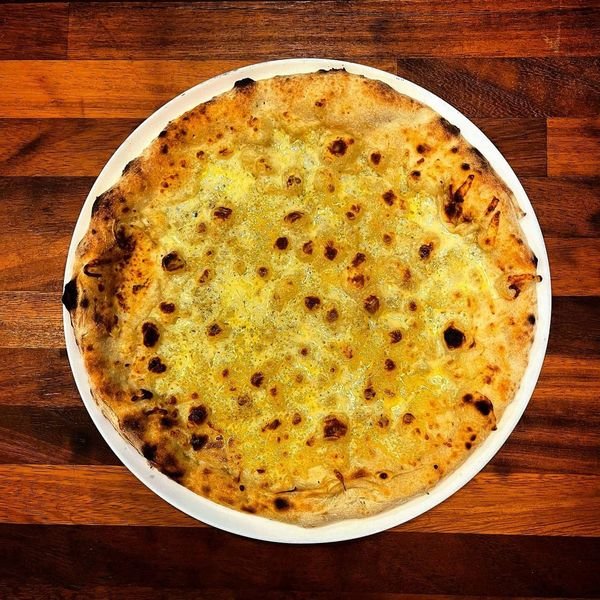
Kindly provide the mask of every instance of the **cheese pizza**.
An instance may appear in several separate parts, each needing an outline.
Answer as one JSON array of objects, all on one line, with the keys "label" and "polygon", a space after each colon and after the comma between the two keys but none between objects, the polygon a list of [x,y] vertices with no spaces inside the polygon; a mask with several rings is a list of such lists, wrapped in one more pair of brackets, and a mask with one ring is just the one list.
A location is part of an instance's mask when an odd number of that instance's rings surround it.
[{"label": "cheese pizza", "polygon": [[242,79],[230,91],[194,108],[168,124],[141,156],[128,163],[119,181],[94,201],[89,229],[78,246],[74,271],[63,296],[88,373],[93,396],[122,434],[161,472],[200,495],[237,510],[307,526],[377,513],[427,490],[462,463],[493,430],[520,385],[535,330],[537,262],[520,229],[521,211],[509,189],[454,125],[427,107],[377,81],[337,70],[259,80]]}]

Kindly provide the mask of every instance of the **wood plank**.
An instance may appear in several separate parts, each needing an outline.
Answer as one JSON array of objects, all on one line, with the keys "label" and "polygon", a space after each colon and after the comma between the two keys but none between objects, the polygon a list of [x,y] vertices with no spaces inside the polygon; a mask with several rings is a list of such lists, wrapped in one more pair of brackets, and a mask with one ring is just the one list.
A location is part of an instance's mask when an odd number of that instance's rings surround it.
[{"label": "wood plank", "polygon": [[[600,528],[595,517],[600,509],[600,476],[525,474],[500,475],[486,473],[478,476],[455,495],[428,513],[395,528],[396,531],[451,533],[513,534],[559,536],[598,536]],[[111,525],[205,527],[205,525],[179,512],[150,491],[123,467],[1,465],[0,470],[0,523],[38,524]],[[558,511],[564,516],[560,519],[556,518]]]},{"label": "wood plank", "polygon": [[559,238],[547,238],[545,240],[550,262],[553,293],[558,296],[587,296],[600,295],[600,238],[577,239]]},{"label": "wood plank", "polygon": [[[189,88],[217,75],[250,64],[247,60],[109,60],[29,61],[26,69],[21,61],[0,61],[0,80],[6,84],[0,88],[0,118],[145,118],[160,106]],[[396,61],[371,59],[365,62],[370,65],[394,73]]]},{"label": "wood plank", "polygon": [[62,276],[71,236],[80,210],[94,180],[90,178],[0,178],[0,222],[4,224],[0,231],[0,290],[31,290],[60,292],[62,286]]},{"label": "wood plank", "polygon": [[[167,587],[132,586],[128,585],[126,589],[127,600],[167,600],[173,598],[184,598],[188,600],[203,600],[215,598],[222,600],[330,600],[332,596],[331,592],[284,590],[263,590],[220,588],[189,589],[171,586]],[[124,590],[122,586],[109,585],[95,586],[79,586],[74,590],[61,585],[37,584],[4,584],[0,581],[0,597],[16,600],[30,600],[34,598],[58,598],[62,600],[123,600]],[[523,597],[491,596],[473,596],[438,594],[417,594],[366,592],[335,592],[335,598],[341,600],[517,600],[560,600],[559,598]]]},{"label": "wood plank", "polygon": [[91,420],[82,403],[77,406],[70,408],[27,408],[8,406],[0,406],[0,464],[20,463],[25,464],[83,464],[114,465],[120,463],[103,439]]},{"label": "wood plank", "polygon": [[596,356],[600,353],[600,298],[596,297],[585,298],[579,297],[553,297],[551,334],[548,345],[548,354],[583,357]]},{"label": "wood plank", "polygon": [[81,406],[81,399],[74,383],[65,348],[0,348],[0,406],[37,407],[44,407],[56,410],[63,408]]},{"label": "wood plank", "polygon": [[542,119],[531,118],[523,119],[511,119],[477,118],[472,120],[496,146],[508,161],[513,169],[519,177],[531,176],[538,177],[546,175],[546,126]]},{"label": "wood plank", "polygon": [[[81,400],[74,383],[65,350],[61,348],[0,348],[0,406],[18,407],[25,410],[32,407],[58,409],[72,407],[81,407]],[[573,413],[576,419],[587,420],[590,404],[590,390],[600,389],[600,363],[598,358],[578,358],[551,354],[546,356],[543,369],[531,403],[527,410],[535,412],[536,418],[549,418]]]},{"label": "wood plank", "polygon": [[595,177],[600,176],[600,118],[592,119],[570,119],[550,118],[548,122],[548,176],[586,176]]},{"label": "wood plank", "polygon": [[113,153],[135,128],[139,124],[139,120],[113,119],[101,120],[73,119],[27,120],[16,119],[12,120],[0,120],[0,129],[4,132],[0,144],[0,175],[23,176],[97,176]]},{"label": "wood plank", "polygon": [[[535,117],[542,116],[593,117],[597,115],[600,98],[600,63],[598,57],[591,58],[557,57],[547,58],[476,59],[454,58],[399,58],[397,65],[397,74],[426,88],[440,96],[470,117]],[[568,94],[559,91],[568,89]]]},{"label": "wood plank", "polygon": [[[0,291],[0,348],[60,348],[64,347],[60,293],[8,291]],[[564,356],[595,357],[600,353],[600,297],[554,297],[553,302],[553,321],[548,353]]]},{"label": "wood plank", "polygon": [[[188,600],[203,600],[214,598],[221,600],[329,600],[333,597],[331,592],[284,590],[263,590],[220,588],[189,589],[171,586],[155,588],[141,585],[137,586],[127,585],[126,590],[127,600],[167,600],[173,598],[184,598]],[[124,590],[122,586],[109,585],[95,586],[79,586],[74,590],[61,585],[37,584],[4,584],[0,581],[0,597],[16,600],[30,600],[34,598],[59,598],[63,600],[123,600]],[[365,592],[335,592],[335,598],[341,600],[466,600],[464,595],[417,594]],[[506,596],[469,596],[467,600],[509,600]],[[527,597],[523,598],[511,597],[510,600],[560,600],[556,598]]]},{"label": "wood plank", "polygon": [[[61,276],[72,230],[83,202],[93,182],[93,178],[58,178],[0,177],[0,221],[6,225],[0,232],[0,245],[3,249],[0,259],[0,290],[32,290],[57,293],[61,288]],[[596,194],[600,179],[577,182],[561,179],[553,189],[545,180],[534,179],[525,181],[543,227],[551,263],[554,294],[559,296],[600,295],[600,240],[597,232],[600,228],[600,195]],[[570,233],[580,233],[589,237],[585,240],[571,237]],[[551,237],[555,232],[563,237]]]},{"label": "wood plank", "polygon": [[[0,142],[0,176],[96,176],[113,153],[138,124],[140,120],[122,119],[0,119],[0,128],[4,132]],[[546,175],[546,125],[544,119],[477,119],[476,122],[504,154],[519,176],[539,177]]]},{"label": "wood plank", "polygon": [[534,207],[544,235],[550,237],[564,237],[568,238],[587,237],[600,237],[600,178],[528,178],[520,179]]},{"label": "wood plank", "polygon": [[275,552],[273,545],[232,535],[210,528],[185,528],[7,525],[0,527],[0,540],[5,556],[0,563],[0,577],[8,584],[40,583],[77,587],[107,585],[177,586],[184,589],[293,590],[334,594],[352,592],[527,596],[595,596],[598,584],[597,562],[599,542],[591,538],[506,535],[438,534],[407,532],[392,532],[344,543],[321,545],[278,545]]},{"label": "wood plank", "polygon": [[[329,1],[321,2],[317,11],[311,2],[290,2],[282,6],[275,3],[249,2],[225,2],[104,4],[72,3],[69,32],[69,58],[173,58],[248,59],[248,48],[254,61],[294,56],[337,56],[356,59],[377,56],[476,57],[480,56],[533,57],[573,55],[592,56],[596,54],[594,39],[600,31],[591,1],[563,7],[550,0],[536,0],[527,4],[513,0],[492,5],[459,0],[451,4],[422,1],[408,3],[395,2],[392,10],[385,1],[365,1],[359,4]],[[283,36],[273,33],[286,31]]]},{"label": "wood plank", "polygon": [[[597,474],[600,469],[600,405],[596,399],[590,400],[591,390],[598,390],[597,377],[586,375],[584,369],[582,377],[588,388],[573,395],[563,392],[544,400],[543,383],[540,384],[540,393],[536,391],[521,421],[503,448],[486,468],[486,472],[503,474],[516,472],[545,473]],[[12,404],[9,400],[3,400],[0,407],[0,464],[94,464],[113,465],[119,463],[96,429],[81,402],[68,407]],[[586,364],[588,370],[598,367],[598,362]]]},{"label": "wood plank", "polygon": [[[67,58],[68,3],[64,2],[55,3],[34,3],[12,4],[3,3],[0,19],[0,60],[13,59],[54,59]],[[1,74],[0,81],[5,85]]]},{"label": "wood plank", "polygon": [[0,292],[0,348],[65,348],[64,338],[62,320],[62,310],[60,302],[60,293],[26,292],[17,291],[15,292]]}]

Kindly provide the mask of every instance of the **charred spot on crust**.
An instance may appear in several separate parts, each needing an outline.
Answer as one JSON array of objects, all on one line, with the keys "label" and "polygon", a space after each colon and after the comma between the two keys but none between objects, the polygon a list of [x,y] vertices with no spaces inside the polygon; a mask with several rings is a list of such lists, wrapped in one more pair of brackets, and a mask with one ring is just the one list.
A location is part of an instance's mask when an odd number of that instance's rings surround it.
[{"label": "charred spot on crust", "polygon": [[144,426],[141,419],[138,417],[133,415],[129,415],[123,418],[122,423],[123,428],[129,431],[135,432],[139,432],[144,430]]},{"label": "charred spot on crust", "polygon": [[424,154],[430,150],[431,150],[430,146],[426,144],[421,143],[417,145],[416,149],[419,154]]},{"label": "charred spot on crust", "polygon": [[529,314],[527,318],[527,319],[530,325],[535,325],[536,321],[536,318],[534,314]]},{"label": "charred spot on crust", "polygon": [[288,500],[284,498],[280,497],[276,497],[278,498],[275,498],[274,503],[275,508],[279,511],[284,511],[288,510],[291,506]]},{"label": "charred spot on crust", "polygon": [[385,360],[384,366],[386,370],[391,371],[395,369],[396,367],[395,363],[391,358],[390,360],[389,358]]},{"label": "charred spot on crust", "polygon": [[324,254],[327,259],[331,261],[333,261],[336,257],[338,253],[338,251],[334,246],[332,241],[328,241],[325,247]]},{"label": "charred spot on crust", "polygon": [[166,314],[170,314],[174,312],[176,307],[174,303],[162,302],[161,302],[159,306],[160,310],[164,313]]},{"label": "charred spot on crust", "polygon": [[233,87],[236,89],[250,88],[250,87],[254,86],[256,82],[251,78],[245,78],[238,80],[235,82]]},{"label": "charred spot on crust", "polygon": [[68,311],[73,311],[77,306],[78,297],[78,293],[76,277],[75,277],[65,285],[63,294],[61,299],[62,303]]},{"label": "charred spot on crust", "polygon": [[142,326],[143,344],[147,347],[151,347],[155,346],[158,341],[160,336],[158,328],[154,323],[149,322],[145,322]]},{"label": "charred spot on crust", "polygon": [[162,154],[166,154],[169,152],[169,148],[168,144],[163,144],[160,149],[160,151]]},{"label": "charred spot on crust", "polygon": [[416,179],[418,179],[420,177],[421,173],[419,170],[414,170],[411,172],[411,176]]},{"label": "charred spot on crust", "polygon": [[131,401],[134,402],[151,399],[153,398],[153,394],[151,391],[141,388],[137,393],[132,395],[131,397]]},{"label": "charred spot on crust", "polygon": [[135,248],[136,243],[133,235],[127,235],[125,227],[121,226],[114,233],[115,240],[118,247],[122,250],[128,253],[132,253]]},{"label": "charred spot on crust", "polygon": [[205,447],[208,441],[208,435],[202,434],[192,434],[190,439],[190,443],[194,451],[198,451]]},{"label": "charred spot on crust", "polygon": [[131,171],[134,171],[138,169],[140,165],[140,161],[139,157],[131,160],[126,164],[122,171],[122,175],[124,175]]},{"label": "charred spot on crust", "polygon": [[383,193],[382,197],[384,201],[388,206],[392,206],[393,205],[396,198],[396,194],[391,189]]},{"label": "charred spot on crust", "polygon": [[167,454],[157,465],[160,471],[167,476],[175,481],[180,481],[184,477],[185,473],[184,469],[180,465],[175,457],[171,454]]},{"label": "charred spot on crust", "polygon": [[256,387],[260,387],[262,384],[264,380],[264,374],[261,372],[257,372],[253,374],[252,375],[250,379],[251,384]]},{"label": "charred spot on crust", "polygon": [[475,401],[474,405],[477,410],[484,416],[488,416],[493,410],[493,405],[491,401],[486,397],[482,397]]},{"label": "charred spot on crust", "polygon": [[144,443],[141,450],[143,455],[147,460],[151,461],[155,461],[157,452],[157,445],[147,444],[149,443]]},{"label": "charred spot on crust", "polygon": [[218,335],[222,332],[222,329],[219,324],[215,323],[213,323],[208,327],[207,332],[210,337],[214,337]]},{"label": "charred spot on crust", "polygon": [[463,396],[463,401],[468,404],[472,404],[483,416],[487,416],[493,412],[493,403],[485,396],[481,394],[477,394],[476,399],[472,393],[468,393]]},{"label": "charred spot on crust", "polygon": [[222,220],[226,220],[230,217],[232,213],[232,209],[224,206],[221,206],[214,210],[213,215],[216,218]]},{"label": "charred spot on crust", "polygon": [[392,344],[394,344],[399,342],[403,339],[403,335],[401,331],[399,330],[394,330],[390,332],[390,339]]},{"label": "charred spot on crust", "polygon": [[177,252],[173,251],[164,256],[162,259],[162,267],[165,271],[170,272],[176,271],[181,269],[185,267],[185,261],[181,258]]},{"label": "charred spot on crust", "polygon": [[87,276],[93,278],[101,278],[102,274],[93,270],[96,268],[107,264],[112,261],[108,258],[97,258],[93,259],[83,266],[83,273]]},{"label": "charred spot on crust", "polygon": [[467,163],[462,163],[461,165],[461,169],[466,171],[470,170],[470,165]]},{"label": "charred spot on crust", "polygon": [[538,265],[538,259],[536,255],[532,253],[532,257],[531,258],[532,263],[536,268]]},{"label": "charred spot on crust", "polygon": [[328,148],[331,154],[338,156],[343,156],[346,152],[347,148],[347,144],[345,140],[338,138],[331,143]]},{"label": "charred spot on crust", "polygon": [[292,211],[284,217],[284,221],[285,221],[289,223],[293,223],[299,220],[303,217],[304,213],[300,211]]},{"label": "charred spot on crust", "polygon": [[489,166],[489,162],[488,161],[482,153],[475,147],[471,147],[470,150],[473,155],[477,158],[482,166],[485,167]]},{"label": "charred spot on crust", "polygon": [[363,253],[358,252],[355,256],[352,261],[352,265],[353,267],[357,267],[361,264],[365,262],[366,258],[365,254]]},{"label": "charred spot on crust", "polygon": [[464,344],[466,338],[463,332],[456,328],[452,325],[449,325],[444,332],[444,339],[446,344],[449,349],[456,349],[460,347]]},{"label": "charred spot on crust", "polygon": [[287,249],[289,243],[287,237],[280,237],[276,239],[275,244],[274,244],[276,248],[280,250],[284,250]]},{"label": "charred spot on crust", "polygon": [[262,430],[264,431],[269,430],[273,431],[277,429],[281,425],[281,421],[278,419],[274,419],[273,421],[264,426]]},{"label": "charred spot on crust", "polygon": [[263,278],[267,276],[268,274],[268,268],[264,267],[259,267],[257,271],[258,275]]},{"label": "charred spot on crust", "polygon": [[319,298],[315,296],[306,296],[304,300],[305,306],[310,310],[312,310],[319,306],[321,302]]},{"label": "charred spot on crust", "polygon": [[339,317],[339,313],[338,313],[337,309],[333,308],[327,312],[326,316],[326,320],[331,323],[337,321]]},{"label": "charred spot on crust", "polygon": [[159,138],[163,138],[167,136],[167,132],[166,128],[159,133],[157,137]]},{"label": "charred spot on crust", "polygon": [[371,162],[375,165],[379,165],[381,160],[381,154],[378,152],[373,152],[372,154],[371,152],[370,158]]},{"label": "charred spot on crust", "polygon": [[334,416],[327,416],[324,422],[324,438],[328,440],[337,440],[346,435],[348,429],[347,425],[340,420]]},{"label": "charred spot on crust", "polygon": [[386,472],[382,472],[380,473],[379,474],[379,478],[384,480],[388,478],[388,474]]},{"label": "charred spot on crust", "polygon": [[402,420],[404,424],[411,424],[415,419],[414,415],[411,413],[405,413],[403,416]]},{"label": "charred spot on crust", "polygon": [[440,117],[440,123],[444,129],[446,131],[452,136],[458,136],[460,133],[460,129],[456,126],[443,117]]},{"label": "charred spot on crust", "polygon": [[292,419],[292,424],[294,425],[298,425],[302,420],[302,418],[300,414],[299,413],[295,413]]},{"label": "charred spot on crust", "polygon": [[499,200],[495,195],[490,202],[486,210],[486,214],[489,214],[493,212],[496,208],[499,202]]},{"label": "charred spot on crust", "polygon": [[375,314],[379,310],[380,306],[380,302],[377,296],[371,295],[365,299],[363,304],[366,311],[371,314]]},{"label": "charred spot on crust", "polygon": [[203,424],[206,420],[208,416],[208,412],[207,408],[203,405],[199,405],[191,408],[188,415],[188,421],[195,425],[199,425]]},{"label": "charred spot on crust", "polygon": [[312,241],[307,241],[307,242],[303,244],[302,249],[305,254],[310,255],[313,253],[313,247],[314,245]]},{"label": "charred spot on crust", "polygon": [[165,416],[160,419],[160,424],[163,429],[170,429],[176,424],[176,420],[168,416]]},{"label": "charred spot on crust", "polygon": [[430,243],[421,245],[419,249],[419,257],[424,260],[428,258],[429,258],[430,254],[433,249],[433,244],[431,241]]},{"label": "charred spot on crust", "polygon": [[376,392],[374,388],[371,386],[368,387],[363,390],[363,395],[366,400],[370,400],[374,398],[376,396]]},{"label": "charred spot on crust", "polygon": [[449,193],[450,197],[449,202],[445,204],[444,211],[450,222],[457,224],[463,214],[463,206],[464,200],[471,186],[475,176],[471,173],[462,184],[454,192],[451,184],[449,188]]},{"label": "charred spot on crust", "polygon": [[166,371],[167,367],[161,360],[159,357],[152,357],[148,363],[148,370],[154,373],[160,374]]}]

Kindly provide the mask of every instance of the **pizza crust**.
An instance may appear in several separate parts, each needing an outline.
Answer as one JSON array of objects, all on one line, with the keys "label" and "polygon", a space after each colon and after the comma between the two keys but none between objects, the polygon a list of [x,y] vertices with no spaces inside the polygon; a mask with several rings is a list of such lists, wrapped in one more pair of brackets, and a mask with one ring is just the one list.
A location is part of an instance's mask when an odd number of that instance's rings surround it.
[{"label": "pizza crust", "polygon": [[378,82],[337,70],[258,81],[242,80],[231,90],[172,121],[144,153],[127,165],[119,182],[95,201],[89,229],[78,247],[74,276],[64,295],[96,401],[107,411],[115,426],[161,471],[198,494],[240,510],[306,526],[377,513],[426,490],[458,466],[491,431],[514,396],[526,366],[535,328],[537,261],[525,241],[518,222],[521,215],[512,193],[456,128],[432,110]]}]

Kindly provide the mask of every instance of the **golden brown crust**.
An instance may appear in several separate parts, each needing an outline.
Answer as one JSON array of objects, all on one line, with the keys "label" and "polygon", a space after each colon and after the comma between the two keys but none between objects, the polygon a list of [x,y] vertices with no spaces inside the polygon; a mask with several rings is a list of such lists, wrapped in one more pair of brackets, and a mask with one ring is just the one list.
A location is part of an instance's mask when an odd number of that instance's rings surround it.
[{"label": "golden brown crust", "polygon": [[343,518],[371,515],[425,490],[455,468],[491,430],[514,395],[525,368],[534,331],[536,300],[536,261],[523,238],[515,198],[476,149],[469,147],[457,128],[426,107],[380,83],[339,70],[260,81],[242,80],[230,91],[173,120],[141,156],[128,164],[119,182],[96,200],[88,232],[78,247],[74,278],[64,295],[89,375],[93,394],[127,438],[159,469],[195,492],[237,509],[307,526]]}]

